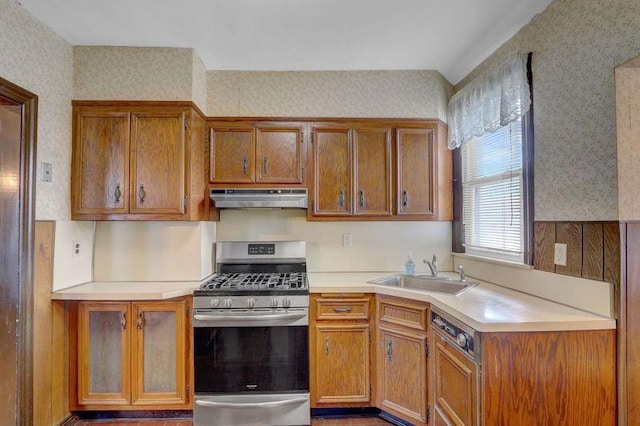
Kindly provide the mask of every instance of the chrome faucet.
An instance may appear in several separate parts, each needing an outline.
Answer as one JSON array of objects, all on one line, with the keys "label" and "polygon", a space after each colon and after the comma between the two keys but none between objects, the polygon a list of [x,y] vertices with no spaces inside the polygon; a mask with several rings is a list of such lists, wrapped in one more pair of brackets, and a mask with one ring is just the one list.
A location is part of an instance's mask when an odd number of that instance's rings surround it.
[{"label": "chrome faucet", "polygon": [[458,269],[460,276],[460,282],[465,282],[466,280],[466,276],[465,274],[463,265],[460,264],[458,267]]},{"label": "chrome faucet", "polygon": [[431,276],[433,277],[437,277],[438,273],[438,265],[436,255],[434,254],[430,263],[427,259],[423,259],[423,263],[427,264],[431,272]]}]

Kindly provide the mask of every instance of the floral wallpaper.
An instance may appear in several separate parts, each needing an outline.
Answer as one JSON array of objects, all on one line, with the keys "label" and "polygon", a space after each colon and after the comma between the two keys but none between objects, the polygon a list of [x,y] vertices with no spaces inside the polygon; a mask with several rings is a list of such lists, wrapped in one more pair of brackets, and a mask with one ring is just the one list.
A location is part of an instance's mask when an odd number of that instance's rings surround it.
[{"label": "floral wallpaper", "polygon": [[[70,203],[71,109],[73,63],[71,45],[37,20],[15,2],[10,0],[0,0],[0,77],[20,86],[38,95],[37,170],[36,195],[36,220],[65,220],[70,218]],[[53,164],[52,182],[40,182],[41,162],[47,162]]]},{"label": "floral wallpaper", "polygon": [[464,79],[456,88],[463,87],[477,75],[511,52],[533,52],[533,82],[535,145],[535,221],[581,221],[618,220],[616,156],[616,129],[614,67],[640,54],[640,0],[556,0],[542,13],[536,17]]},{"label": "floral wallpaper", "polygon": [[437,71],[298,71],[294,72],[234,71],[208,71],[207,75],[208,95],[208,115],[213,116],[282,116],[305,117],[382,117],[439,118],[446,122],[446,106],[452,91],[452,85]]}]

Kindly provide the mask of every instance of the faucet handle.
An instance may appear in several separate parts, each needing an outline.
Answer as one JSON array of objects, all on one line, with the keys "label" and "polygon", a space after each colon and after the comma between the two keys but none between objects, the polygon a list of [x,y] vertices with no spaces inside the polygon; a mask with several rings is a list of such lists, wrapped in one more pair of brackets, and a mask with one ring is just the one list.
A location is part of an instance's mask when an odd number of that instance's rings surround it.
[{"label": "faucet handle", "polygon": [[466,276],[465,274],[463,265],[460,264],[458,267],[458,270],[460,274],[460,280],[461,282],[465,282],[466,280]]}]

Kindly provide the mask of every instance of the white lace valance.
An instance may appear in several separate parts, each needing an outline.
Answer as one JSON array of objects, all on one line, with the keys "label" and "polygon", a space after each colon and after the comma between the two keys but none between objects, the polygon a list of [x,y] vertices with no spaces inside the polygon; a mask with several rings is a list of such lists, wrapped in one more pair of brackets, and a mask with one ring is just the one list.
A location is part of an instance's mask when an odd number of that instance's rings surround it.
[{"label": "white lace valance", "polygon": [[531,103],[529,86],[527,78],[526,55],[512,55],[495,68],[484,73],[466,86],[452,97],[448,106],[449,129],[448,134],[448,147],[452,150],[459,147],[473,137],[494,131],[517,119],[528,112]]}]

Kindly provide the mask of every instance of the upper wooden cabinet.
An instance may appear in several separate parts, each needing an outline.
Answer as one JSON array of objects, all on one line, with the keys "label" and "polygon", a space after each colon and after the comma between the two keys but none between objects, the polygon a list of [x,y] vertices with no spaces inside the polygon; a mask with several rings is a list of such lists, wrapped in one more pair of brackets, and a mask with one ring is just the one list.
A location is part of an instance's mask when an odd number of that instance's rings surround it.
[{"label": "upper wooden cabinet", "polygon": [[204,119],[189,103],[117,102],[103,102],[82,101],[74,103],[74,124],[71,203],[73,220],[205,220],[204,141]]},{"label": "upper wooden cabinet", "polygon": [[397,129],[396,134],[397,166],[398,186],[397,197],[398,215],[412,214],[433,216],[435,210],[434,201],[434,170],[436,166],[434,159],[434,133],[432,129]]},{"label": "upper wooden cabinet", "polygon": [[210,167],[209,180],[212,184],[256,185],[281,185],[298,186],[303,183],[303,158],[304,142],[303,123],[251,122],[244,121],[236,122],[219,122],[213,121],[209,123],[210,141]]},{"label": "upper wooden cabinet", "polygon": [[313,170],[312,211],[311,216],[321,217],[350,216],[391,216],[391,128],[357,128],[333,126],[314,125],[312,130],[313,138]]}]

